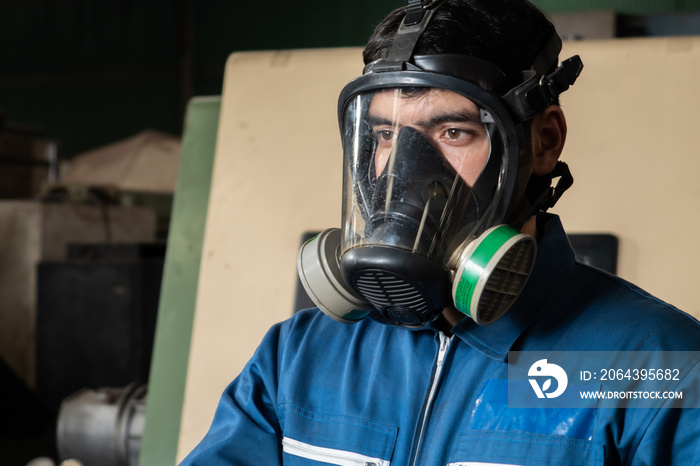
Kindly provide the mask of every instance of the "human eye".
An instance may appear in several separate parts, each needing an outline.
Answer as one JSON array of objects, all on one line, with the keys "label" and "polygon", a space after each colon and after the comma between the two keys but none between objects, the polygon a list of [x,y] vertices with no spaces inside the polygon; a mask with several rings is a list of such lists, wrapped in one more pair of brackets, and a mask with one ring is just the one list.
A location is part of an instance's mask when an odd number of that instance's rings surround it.
[{"label": "human eye", "polygon": [[478,135],[477,131],[471,128],[463,126],[450,126],[445,128],[442,128],[437,137],[438,140],[443,143],[453,145],[459,145],[466,144],[473,140]]},{"label": "human eye", "polygon": [[450,128],[445,131],[445,138],[455,140],[466,137],[474,133],[473,132],[462,128]]},{"label": "human eye", "polygon": [[373,130],[374,136],[377,141],[380,145],[388,145],[392,144],[395,137],[395,132],[393,127],[387,126],[382,126],[378,127],[374,127]]}]

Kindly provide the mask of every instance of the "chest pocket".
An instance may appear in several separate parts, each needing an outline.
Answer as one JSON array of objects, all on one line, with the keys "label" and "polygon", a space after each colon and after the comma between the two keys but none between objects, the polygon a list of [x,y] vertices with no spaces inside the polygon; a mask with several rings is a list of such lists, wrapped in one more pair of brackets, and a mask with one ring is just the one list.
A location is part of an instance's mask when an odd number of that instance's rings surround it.
[{"label": "chest pocket", "polygon": [[572,466],[587,465],[594,466],[603,464],[603,447],[588,440],[552,435],[522,432],[502,431],[474,430],[460,436],[458,447],[450,456],[450,466],[457,466],[477,464],[502,465]]},{"label": "chest pocket", "polygon": [[326,464],[344,466],[390,466],[397,436],[398,428],[358,418],[320,413],[314,412],[292,404],[285,404],[282,408],[282,423],[283,439],[282,443],[284,464],[288,466],[296,466]]}]

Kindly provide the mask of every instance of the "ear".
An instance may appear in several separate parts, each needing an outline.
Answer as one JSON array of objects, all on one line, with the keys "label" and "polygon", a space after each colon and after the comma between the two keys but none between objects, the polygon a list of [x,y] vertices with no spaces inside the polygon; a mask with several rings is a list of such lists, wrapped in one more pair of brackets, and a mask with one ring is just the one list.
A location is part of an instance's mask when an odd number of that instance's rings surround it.
[{"label": "ear", "polygon": [[562,152],[566,138],[567,130],[566,120],[562,109],[557,105],[550,105],[533,119],[531,129],[533,148],[533,158],[532,173],[535,175],[547,175],[552,171]]}]

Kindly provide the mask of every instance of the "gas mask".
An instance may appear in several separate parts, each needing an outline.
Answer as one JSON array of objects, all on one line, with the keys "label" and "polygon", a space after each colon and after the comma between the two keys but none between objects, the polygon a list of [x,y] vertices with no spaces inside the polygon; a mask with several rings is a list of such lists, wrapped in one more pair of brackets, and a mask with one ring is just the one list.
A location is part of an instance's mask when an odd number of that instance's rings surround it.
[{"label": "gas mask", "polygon": [[[477,58],[459,55],[412,55],[413,46],[427,24],[438,1],[421,5],[412,0],[388,57],[368,65],[363,75],[347,85],[340,94],[338,110],[344,152],[342,228],[326,230],[302,246],[298,256],[299,275],[306,292],[323,312],[338,321],[350,323],[368,316],[381,322],[411,328],[423,328],[451,305],[481,325],[488,325],[502,316],[513,303],[525,285],[535,259],[536,247],[535,239],[519,231],[523,220],[512,220],[517,184],[519,154],[526,141],[522,124],[555,100],[577,78],[582,66],[577,56],[547,74],[536,66],[524,73],[523,83],[512,89],[503,89],[507,76],[493,65]],[[531,213],[550,207],[573,180],[565,169],[557,189],[546,186]],[[552,67],[562,44],[556,35],[535,60]]]}]

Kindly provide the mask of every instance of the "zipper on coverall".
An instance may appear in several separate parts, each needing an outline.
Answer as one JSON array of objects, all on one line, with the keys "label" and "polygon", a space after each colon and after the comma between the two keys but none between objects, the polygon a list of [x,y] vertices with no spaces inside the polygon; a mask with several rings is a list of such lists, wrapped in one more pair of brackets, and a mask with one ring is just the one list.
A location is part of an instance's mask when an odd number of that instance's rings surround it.
[{"label": "zipper on coverall", "polygon": [[442,370],[444,360],[451,341],[453,337],[452,336],[448,337],[443,332],[438,332],[439,338],[440,339],[438,352],[435,369],[433,375],[433,379],[425,409],[424,410],[413,459],[412,465],[415,466],[422,444],[424,430],[427,420],[436,392]]},{"label": "zipper on coverall", "polygon": [[282,441],[283,449],[285,453],[299,457],[337,466],[390,466],[390,461],[379,458],[373,458],[353,452],[321,447],[309,444],[296,440],[285,437]]}]

